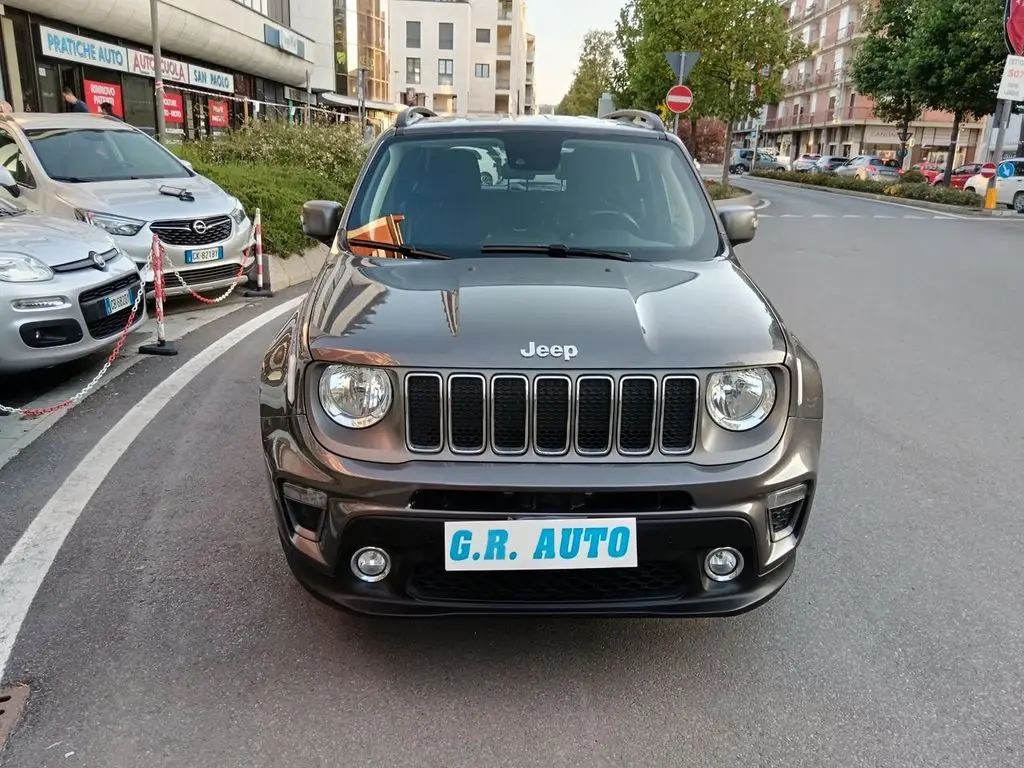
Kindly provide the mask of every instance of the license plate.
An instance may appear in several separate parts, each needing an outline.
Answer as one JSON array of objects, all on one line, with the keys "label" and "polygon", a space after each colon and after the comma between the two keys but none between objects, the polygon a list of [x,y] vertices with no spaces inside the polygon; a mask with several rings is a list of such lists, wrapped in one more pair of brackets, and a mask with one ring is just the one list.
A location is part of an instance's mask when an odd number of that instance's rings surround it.
[{"label": "license plate", "polygon": [[599,519],[536,519],[530,520],[445,522],[445,567],[447,571],[489,571],[546,570],[637,567],[636,529],[635,518],[603,518]]},{"label": "license plate", "polygon": [[117,312],[130,307],[134,302],[132,291],[129,289],[109,296],[104,299],[104,304],[107,315],[113,314]]},{"label": "license plate", "polygon": [[223,247],[218,246],[211,248],[188,250],[185,251],[185,264],[192,264],[220,260],[224,258]]}]

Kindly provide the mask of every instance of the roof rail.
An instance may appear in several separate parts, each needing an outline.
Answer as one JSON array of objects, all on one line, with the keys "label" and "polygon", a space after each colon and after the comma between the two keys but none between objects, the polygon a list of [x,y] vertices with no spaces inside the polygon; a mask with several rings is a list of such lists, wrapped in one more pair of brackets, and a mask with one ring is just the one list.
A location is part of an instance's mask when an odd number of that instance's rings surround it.
[{"label": "roof rail", "polygon": [[411,124],[415,116],[419,116],[422,118],[433,117],[437,116],[435,112],[423,106],[412,106],[402,111],[396,119],[395,126],[397,128],[405,127]]},{"label": "roof rail", "polygon": [[620,109],[604,115],[602,119],[615,120],[619,120],[628,119],[632,122],[638,119],[645,123],[644,127],[657,131],[667,131],[666,126],[658,115],[652,112],[642,110],[628,109]]}]

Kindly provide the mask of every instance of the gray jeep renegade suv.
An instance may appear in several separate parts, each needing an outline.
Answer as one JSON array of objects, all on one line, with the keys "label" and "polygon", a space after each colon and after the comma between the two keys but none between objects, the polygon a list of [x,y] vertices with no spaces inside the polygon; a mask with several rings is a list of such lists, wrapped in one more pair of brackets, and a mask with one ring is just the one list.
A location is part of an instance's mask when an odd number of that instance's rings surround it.
[{"label": "gray jeep renegade suv", "polygon": [[[443,118],[413,106],[376,140],[347,204],[313,200],[302,208],[303,230],[332,248],[304,303],[276,337],[261,366],[260,406],[263,447],[282,545],[295,577],[314,594],[358,613],[400,616],[483,613],[645,616],[705,616],[741,613],[766,601],[788,581],[808,519],[817,479],[823,408],[819,367],[738,263],[732,247],[753,238],[758,216],[750,206],[714,207],[682,143],[652,113],[621,111],[603,117]],[[482,186],[476,156],[467,146],[505,157],[500,184]]]}]

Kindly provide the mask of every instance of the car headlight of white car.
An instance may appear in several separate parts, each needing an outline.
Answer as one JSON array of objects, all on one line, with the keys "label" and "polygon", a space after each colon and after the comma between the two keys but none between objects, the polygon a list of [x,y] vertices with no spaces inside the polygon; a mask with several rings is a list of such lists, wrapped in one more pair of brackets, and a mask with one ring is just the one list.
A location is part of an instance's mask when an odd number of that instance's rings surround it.
[{"label": "car headlight of white car", "polygon": [[0,251],[0,281],[15,283],[24,283],[48,281],[54,277],[53,271],[45,264],[31,256],[19,253]]},{"label": "car headlight of white car", "polygon": [[80,209],[76,209],[75,214],[78,220],[91,224],[114,236],[133,236],[140,231],[146,222],[135,219],[106,214]]},{"label": "car headlight of white car", "polygon": [[244,207],[241,202],[236,199],[234,201],[234,206],[230,214],[230,216],[236,225],[240,225],[246,220],[246,213]]},{"label": "car headlight of white car", "polygon": [[755,428],[765,421],[773,409],[776,397],[776,388],[774,378],[769,370],[764,368],[751,368],[711,373],[709,377],[705,399],[707,411],[715,423],[724,429],[735,432],[747,431]]},{"label": "car headlight of white car", "polygon": [[331,365],[323,372],[319,385],[319,396],[322,407],[332,420],[345,427],[355,429],[364,429],[379,423],[388,413],[393,401],[393,389],[391,379],[385,370],[377,368],[343,365]]}]

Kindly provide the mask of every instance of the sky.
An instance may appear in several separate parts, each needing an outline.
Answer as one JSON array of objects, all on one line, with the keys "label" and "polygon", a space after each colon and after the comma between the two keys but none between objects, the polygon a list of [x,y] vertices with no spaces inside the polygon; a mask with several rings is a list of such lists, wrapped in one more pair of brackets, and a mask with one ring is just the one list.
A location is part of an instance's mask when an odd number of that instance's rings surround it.
[{"label": "sky", "polygon": [[573,72],[578,64],[580,47],[585,33],[590,29],[594,28],[612,31],[620,10],[626,0],[527,0],[527,29],[536,35],[535,79],[538,104],[557,104],[565,94],[571,82]]}]

